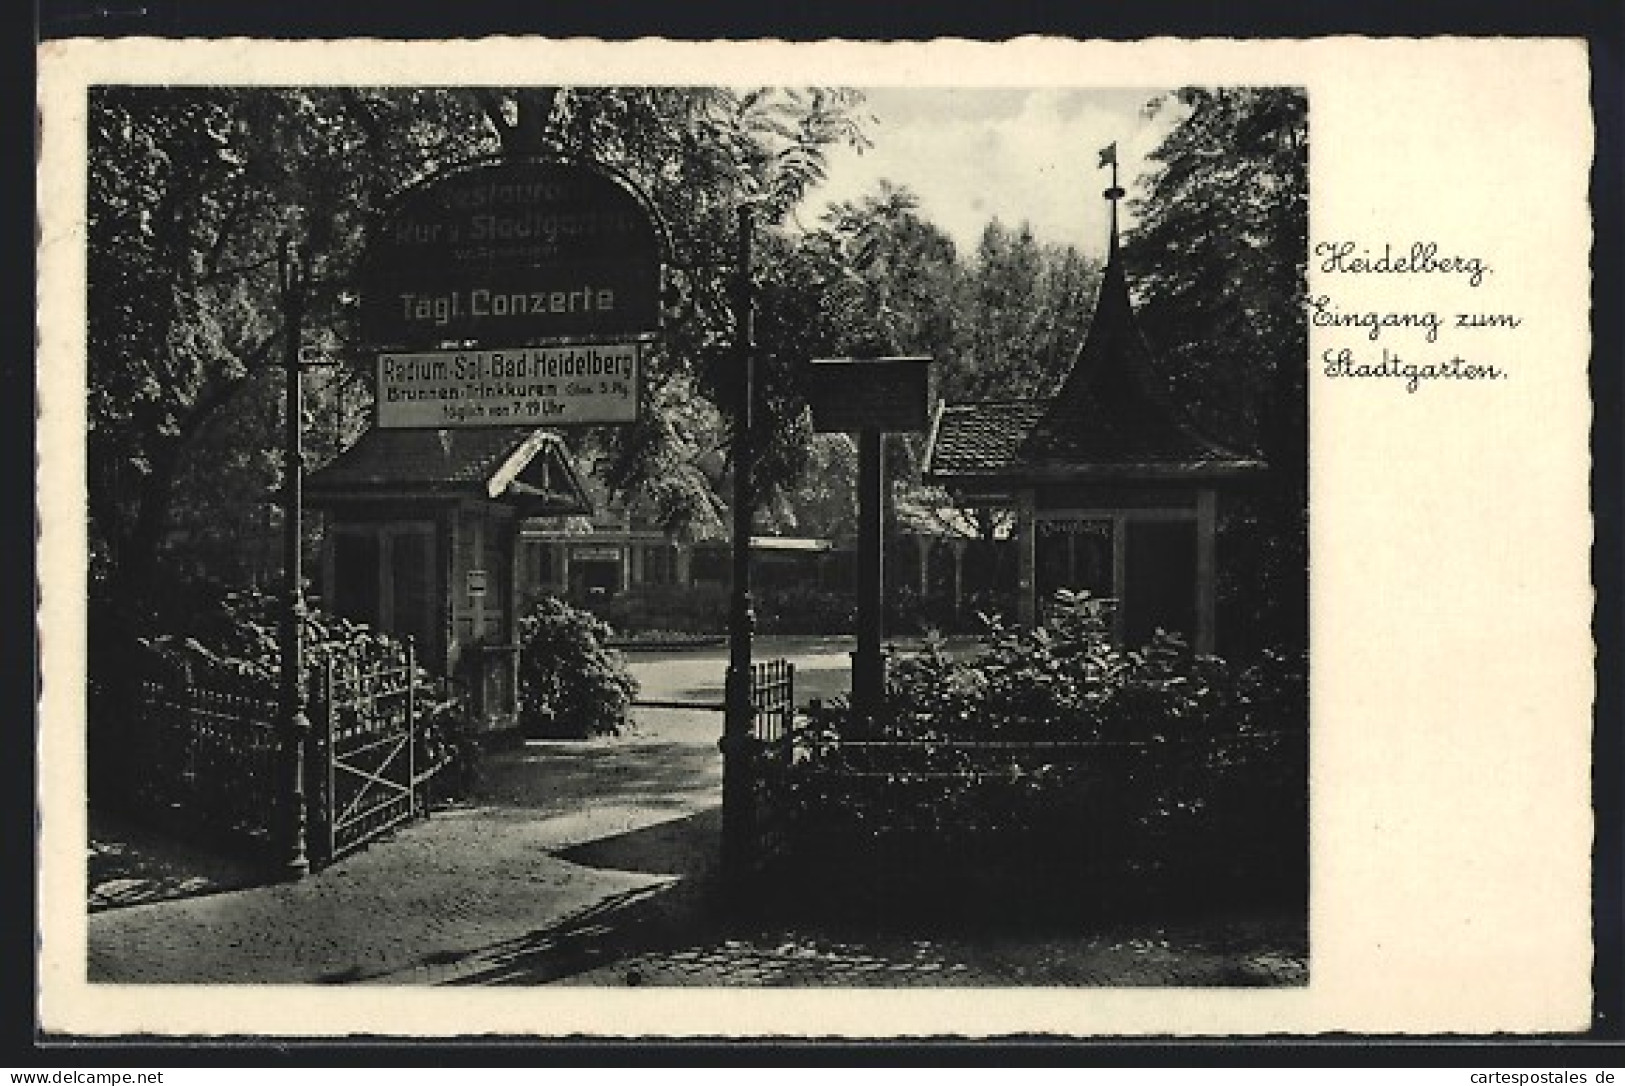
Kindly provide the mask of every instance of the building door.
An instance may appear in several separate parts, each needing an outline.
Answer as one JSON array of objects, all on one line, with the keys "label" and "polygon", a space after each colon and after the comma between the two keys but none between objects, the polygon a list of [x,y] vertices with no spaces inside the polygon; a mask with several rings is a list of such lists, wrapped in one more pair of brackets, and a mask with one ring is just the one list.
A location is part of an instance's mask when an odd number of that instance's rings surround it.
[{"label": "building door", "polygon": [[1195,646],[1197,629],[1197,532],[1194,520],[1145,520],[1128,520],[1125,580],[1123,595],[1123,630],[1126,644],[1134,648],[1149,643],[1158,628],[1182,635],[1187,646]]}]

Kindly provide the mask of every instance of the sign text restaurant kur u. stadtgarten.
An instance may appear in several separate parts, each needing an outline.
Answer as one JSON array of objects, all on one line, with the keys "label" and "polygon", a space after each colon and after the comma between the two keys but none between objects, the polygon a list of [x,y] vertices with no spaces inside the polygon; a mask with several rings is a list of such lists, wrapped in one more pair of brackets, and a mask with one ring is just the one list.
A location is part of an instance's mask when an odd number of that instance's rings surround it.
[{"label": "sign text restaurant kur u. stadtgarten", "polygon": [[506,158],[479,162],[437,176],[405,192],[375,232],[363,265],[361,318],[364,338],[378,348],[405,350],[458,346],[493,349],[535,345],[566,338],[608,341],[652,334],[660,323],[662,239],[651,211],[628,184],[596,167],[569,160]]}]

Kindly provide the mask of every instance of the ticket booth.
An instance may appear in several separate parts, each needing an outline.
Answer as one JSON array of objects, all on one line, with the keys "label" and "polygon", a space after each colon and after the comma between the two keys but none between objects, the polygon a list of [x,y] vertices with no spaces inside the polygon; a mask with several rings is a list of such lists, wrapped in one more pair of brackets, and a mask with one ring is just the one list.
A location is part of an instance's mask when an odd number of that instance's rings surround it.
[{"label": "ticket booth", "polygon": [[519,527],[526,517],[590,514],[590,501],[558,435],[548,430],[515,428],[442,430],[375,428],[304,482],[305,503],[326,517],[319,587],[324,606],[338,615],[360,621],[397,636],[413,638],[424,666],[465,682],[475,708],[489,731],[517,726]]},{"label": "ticket booth", "polygon": [[1156,363],[1136,320],[1121,260],[1114,213],[1108,260],[1088,333],[1061,387],[1049,398],[940,404],[928,440],[925,478],[948,488],[963,504],[1003,508],[1015,512],[1020,616],[1026,624],[1042,622],[1046,605],[1061,588],[1112,601],[1113,630],[1120,644],[1143,646],[1160,629],[1179,634],[1200,654],[1216,651],[1216,524],[1219,495],[1262,470],[1262,461],[1227,450],[1198,432],[1169,400],[1156,377]]}]

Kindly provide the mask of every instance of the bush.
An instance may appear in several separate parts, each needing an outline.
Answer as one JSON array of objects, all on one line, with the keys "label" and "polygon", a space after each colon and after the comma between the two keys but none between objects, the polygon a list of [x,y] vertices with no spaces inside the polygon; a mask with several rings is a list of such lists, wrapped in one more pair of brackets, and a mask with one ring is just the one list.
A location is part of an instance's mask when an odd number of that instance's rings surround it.
[{"label": "bush", "polygon": [[872,717],[857,717],[841,702],[814,708],[798,738],[802,754],[781,769],[798,857],[894,880],[909,872],[962,881],[976,871],[989,880],[1149,877],[1202,880],[1235,875],[1300,891],[1307,854],[1307,678],[1304,654],[1267,653],[1243,668],[1189,653],[1177,637],[1163,635],[1139,650],[1112,645],[1109,606],[1086,596],[1061,594],[1042,628],[1016,631],[993,619],[978,654],[954,659],[935,638],[921,653],[891,661],[884,707]]},{"label": "bush", "polygon": [[851,632],[856,625],[856,602],[852,593],[810,586],[795,585],[779,588],[766,588],[753,591],[753,606],[756,622],[756,632],[766,634],[833,634]]},{"label": "bush", "polygon": [[576,738],[620,732],[628,722],[628,710],[638,687],[621,654],[605,644],[612,635],[611,627],[591,614],[548,596],[538,599],[520,622],[519,699],[520,722],[527,735]]},{"label": "bush", "polygon": [[[885,709],[874,721],[849,721],[846,729],[898,740],[937,739],[1088,742],[1106,740],[1169,740],[1242,728],[1239,676],[1219,658],[1193,656],[1176,635],[1160,632],[1150,645],[1128,651],[1111,643],[1109,605],[1082,594],[1060,593],[1044,626],[1032,629],[1009,628],[998,618],[987,617],[981,652],[969,658],[949,658],[938,638],[929,639],[923,652],[890,661]],[[1270,696],[1283,700],[1290,692],[1279,689]]]},{"label": "bush", "polygon": [[432,687],[429,697],[418,704],[421,714],[416,761],[419,766],[437,765],[441,767],[430,783],[435,796],[466,799],[472,795],[479,782],[483,751],[478,720],[471,711],[466,696],[457,684],[443,683]]}]

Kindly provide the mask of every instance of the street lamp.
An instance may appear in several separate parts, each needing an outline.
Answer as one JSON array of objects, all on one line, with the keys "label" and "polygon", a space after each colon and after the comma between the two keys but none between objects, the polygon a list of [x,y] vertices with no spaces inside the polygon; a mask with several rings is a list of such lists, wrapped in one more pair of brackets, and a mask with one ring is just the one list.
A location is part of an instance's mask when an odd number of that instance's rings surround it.
[{"label": "street lamp", "polygon": [[735,347],[739,369],[734,415],[733,511],[729,624],[729,662],[726,674],[724,733],[720,745],[723,755],[722,867],[725,879],[736,890],[754,862],[755,812],[754,778],[756,766],[751,689],[753,615],[750,557],[753,514],[754,424],[754,372],[752,254],[754,211],[748,203],[738,208],[738,249],[734,289]]},{"label": "street lamp", "polygon": [[283,237],[278,259],[279,299],[284,321],[285,408],[284,475],[284,594],[280,628],[281,654],[281,683],[280,774],[285,807],[278,828],[283,861],[282,874],[291,881],[301,878],[309,872],[306,838],[304,755],[311,724],[306,714],[302,649],[304,606],[302,587],[302,535],[301,344],[305,303],[306,277],[290,239]]}]

